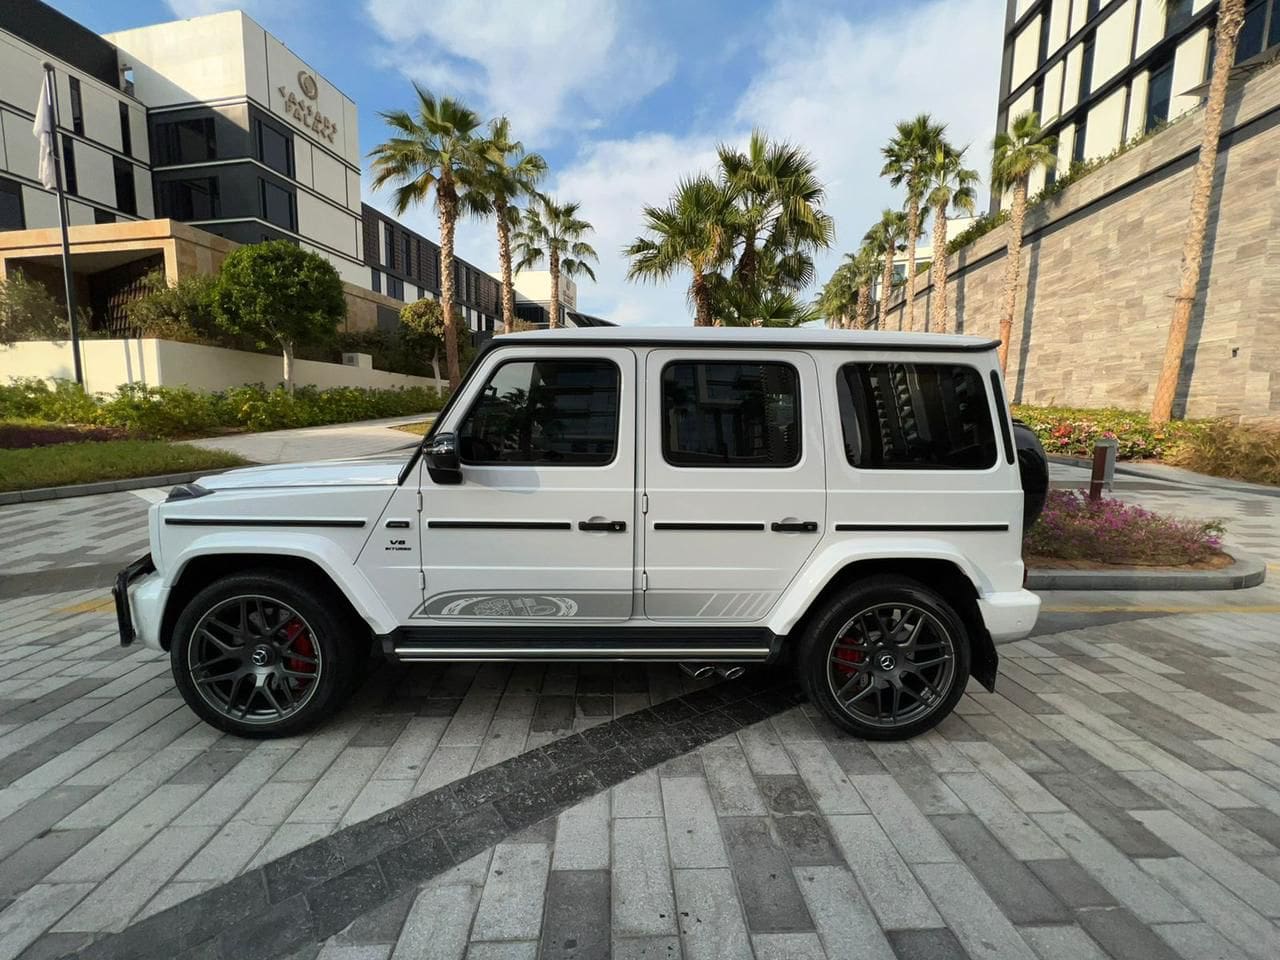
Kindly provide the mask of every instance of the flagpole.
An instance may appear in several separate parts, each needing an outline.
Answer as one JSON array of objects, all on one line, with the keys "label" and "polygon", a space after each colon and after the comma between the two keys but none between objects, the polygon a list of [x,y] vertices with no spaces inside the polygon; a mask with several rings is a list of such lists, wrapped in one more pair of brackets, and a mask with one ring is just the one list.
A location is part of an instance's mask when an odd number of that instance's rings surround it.
[{"label": "flagpole", "polygon": [[73,352],[75,380],[83,388],[84,384],[77,313],[69,245],[67,205],[63,187],[62,172],[60,122],[57,103],[54,68],[47,60],[43,65],[45,73],[45,92],[46,102],[53,115],[54,125],[52,151],[61,235],[61,251],[64,285]]}]

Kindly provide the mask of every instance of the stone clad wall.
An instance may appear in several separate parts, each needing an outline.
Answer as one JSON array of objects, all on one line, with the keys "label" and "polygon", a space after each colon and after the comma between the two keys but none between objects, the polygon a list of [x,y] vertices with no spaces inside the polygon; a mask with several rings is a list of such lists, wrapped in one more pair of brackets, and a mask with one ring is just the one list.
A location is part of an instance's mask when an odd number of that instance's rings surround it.
[{"label": "stone clad wall", "polygon": [[[1025,226],[1022,273],[1007,373],[1013,399],[1026,402],[1147,409],[1152,401],[1178,281],[1182,243],[1202,114],[1199,110],[1072,185],[1055,198],[1029,212]],[[1189,416],[1280,416],[1280,68],[1274,65],[1252,76],[1228,101],[1200,295],[1194,313],[1176,411]],[[1003,295],[1007,227],[998,228],[948,259],[953,331],[996,338]],[[916,277],[916,322],[928,321],[931,295],[926,274]],[[904,297],[889,307],[887,329],[901,327]]]}]

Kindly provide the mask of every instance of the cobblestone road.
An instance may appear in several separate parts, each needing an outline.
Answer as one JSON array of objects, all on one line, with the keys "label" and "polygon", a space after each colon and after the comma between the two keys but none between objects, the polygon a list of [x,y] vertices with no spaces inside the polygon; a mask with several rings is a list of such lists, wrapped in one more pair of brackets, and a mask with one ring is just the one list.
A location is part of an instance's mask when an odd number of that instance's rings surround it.
[{"label": "cobblestone road", "polygon": [[[343,888],[343,928],[335,932],[316,891],[299,881],[299,912],[263,935],[202,945],[224,958],[621,957],[1126,958],[1280,957],[1280,589],[1189,595],[1048,595],[1044,632],[1005,649],[998,694],[973,689],[939,730],[908,744],[870,745],[844,737],[804,705],[741,721],[697,750],[668,759],[645,739],[670,743],[691,689],[676,670],[473,667],[379,669],[338,719],[307,737],[265,742],[234,740],[198,723],[177,698],[163,657],[118,647],[100,575],[141,550],[147,492],[0,509],[8,546],[0,563],[0,958],[61,956],[94,944],[94,956],[138,956],[130,937],[188,905],[275,898],[279,865],[355,834],[352,827],[381,814],[365,839],[374,852],[384,816],[433,799],[475,795],[485,771],[549,767],[561,743],[589,749],[580,735],[594,730],[638,756],[660,757],[610,784],[605,753],[572,796],[531,780],[518,817],[510,802],[483,795],[472,814],[497,808],[485,840],[459,865],[393,875],[382,859],[368,861],[368,886]],[[1170,498],[1168,508],[1229,517],[1232,536],[1255,535],[1251,548],[1274,558],[1277,500],[1238,494],[1201,507]]]}]

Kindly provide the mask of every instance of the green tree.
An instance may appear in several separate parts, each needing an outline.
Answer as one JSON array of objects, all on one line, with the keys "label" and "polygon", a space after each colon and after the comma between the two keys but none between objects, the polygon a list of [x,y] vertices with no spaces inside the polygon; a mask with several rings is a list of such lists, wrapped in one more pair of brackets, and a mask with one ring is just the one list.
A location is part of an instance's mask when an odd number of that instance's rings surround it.
[{"label": "green tree", "polygon": [[214,308],[218,324],[230,332],[250,336],[263,348],[273,345],[282,350],[285,382],[290,393],[294,392],[294,357],[297,346],[321,343],[332,339],[339,324],[346,318],[346,304],[341,281],[333,265],[321,256],[303,250],[289,241],[277,240],[240,247],[228,255],[219,274]]},{"label": "green tree", "polygon": [[445,348],[445,331],[444,316],[439,302],[429,298],[422,298],[403,307],[400,312],[401,328],[399,334],[406,348],[411,353],[429,358],[435,379],[441,380],[440,360]]},{"label": "green tree", "polygon": [[848,328],[857,307],[859,291],[856,269],[852,259],[846,254],[846,259],[837,266],[819,294],[816,310],[828,321],[828,327]]},{"label": "green tree", "polygon": [[575,202],[558,203],[547,195],[537,194],[525,211],[522,224],[516,237],[517,271],[537,266],[545,259],[548,263],[550,276],[549,328],[559,326],[560,298],[559,286],[561,274],[571,277],[586,275],[595,281],[595,275],[590,263],[598,261],[598,254],[585,238],[593,229],[590,223],[578,217],[579,204]]},{"label": "green tree", "polygon": [[879,221],[868,230],[864,237],[864,246],[873,251],[882,265],[879,301],[879,327],[887,330],[887,309],[893,286],[893,278],[896,255],[903,249],[907,230],[907,218],[904,212],[885,207]]},{"label": "green tree", "polygon": [[1007,243],[1004,299],[999,328],[1000,341],[999,358],[1002,371],[1006,369],[1019,281],[1023,227],[1026,213],[1028,184],[1031,173],[1040,168],[1050,169],[1056,162],[1056,137],[1045,134],[1036,111],[1027,111],[1014,118],[1008,129],[997,134],[994,140],[991,181],[992,191],[1012,193]]},{"label": "green tree", "polygon": [[482,122],[476,113],[456,100],[436,97],[415,82],[418,103],[415,116],[404,110],[388,111],[381,114],[394,135],[373,149],[374,189],[394,183],[393,202],[398,214],[434,195],[439,222],[441,261],[441,304],[445,321],[445,350],[450,384],[455,390],[461,378],[454,287],[454,240],[457,221],[464,213],[484,212],[486,204],[483,188],[487,167],[483,137],[478,133]]},{"label": "green tree", "polygon": [[[6,279],[0,280],[0,347],[24,340],[64,340],[70,335],[66,308],[53,297],[45,286],[37,281],[30,280],[19,271],[13,270]],[[88,330],[90,314],[81,308],[78,312],[82,329]]]},{"label": "green tree", "polygon": [[944,139],[940,139],[925,174],[924,186],[927,202],[933,210],[932,250],[933,324],[934,332],[947,333],[949,309],[946,295],[947,273],[947,213],[950,208],[969,214],[974,212],[980,178],[977,171],[964,167],[964,155],[967,148],[957,149]]},{"label": "green tree", "polygon": [[162,270],[155,270],[144,279],[144,294],[126,305],[125,313],[134,335],[186,342],[227,345],[228,335],[218,324],[215,303],[218,287],[217,277],[203,274],[193,274],[169,284]]},{"label": "green tree", "polygon": [[773,282],[785,282],[801,287],[812,281],[812,253],[829,248],[834,237],[834,220],[820,208],[825,199],[825,187],[817,176],[815,164],[806,152],[786,142],[772,141],[761,131],[753,130],[745,152],[721,143],[718,149],[721,183],[731,200],[731,220],[737,257],[733,272],[734,279],[748,288],[758,285],[761,260],[771,260],[778,266],[796,268],[796,274],[773,277]]},{"label": "green tree", "polygon": [[906,236],[907,252],[905,329],[914,330],[915,249],[921,226],[921,202],[924,196],[924,186],[928,167],[945,132],[945,124],[936,124],[928,114],[920,114],[911,120],[898,122],[894,135],[882,150],[885,161],[880,175],[888,178],[893,186],[905,186],[907,197],[907,217]]},{"label": "green tree", "polygon": [[[1212,49],[1214,57],[1196,166],[1193,173],[1189,216],[1184,237],[1179,286],[1167,337],[1165,353],[1153,400],[1151,422],[1162,425],[1171,418],[1178,381],[1184,359],[1190,321],[1202,270],[1209,211],[1213,197],[1214,179],[1229,79],[1235,60],[1239,32],[1245,18],[1245,0],[1220,0]],[[1272,6],[1272,36],[1275,31],[1275,19],[1280,13]]]},{"label": "green tree", "polygon": [[489,134],[484,146],[484,158],[487,165],[484,178],[477,192],[483,193],[496,218],[502,288],[502,307],[504,331],[514,331],[516,320],[512,261],[511,232],[520,226],[521,214],[516,204],[522,198],[534,196],[537,183],[547,171],[546,161],[538,154],[525,152],[522,143],[512,139],[509,121],[504,116],[490,122]]},{"label": "green tree", "polygon": [[643,211],[646,235],[635,239],[623,252],[631,259],[627,279],[654,282],[668,280],[678,269],[688,269],[692,277],[687,296],[695,307],[695,326],[713,326],[716,321],[713,306],[713,277],[718,277],[718,271],[730,261],[732,230],[730,223],[731,196],[710,177],[703,175],[681,180],[665,207],[646,206]]}]

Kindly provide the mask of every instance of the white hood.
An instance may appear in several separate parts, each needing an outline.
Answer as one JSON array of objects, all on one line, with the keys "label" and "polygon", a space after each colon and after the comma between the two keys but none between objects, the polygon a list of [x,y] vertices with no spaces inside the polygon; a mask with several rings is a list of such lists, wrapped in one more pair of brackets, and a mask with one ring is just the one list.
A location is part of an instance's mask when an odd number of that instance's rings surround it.
[{"label": "white hood", "polygon": [[406,454],[389,457],[331,460],[241,468],[201,478],[198,482],[201,487],[210,490],[252,489],[256,488],[362,486],[395,486],[401,470],[408,461],[410,455]]}]

